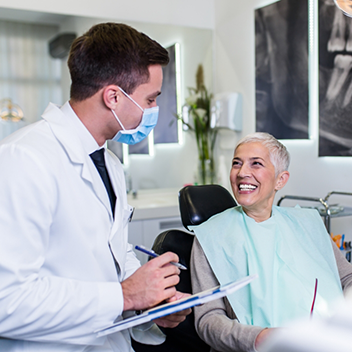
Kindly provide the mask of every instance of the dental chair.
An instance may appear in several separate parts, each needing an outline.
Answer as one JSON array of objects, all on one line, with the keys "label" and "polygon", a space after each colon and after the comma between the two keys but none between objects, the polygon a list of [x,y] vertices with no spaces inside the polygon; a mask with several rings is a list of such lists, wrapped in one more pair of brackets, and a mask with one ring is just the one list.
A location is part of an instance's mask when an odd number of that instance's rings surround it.
[{"label": "dental chair", "polygon": [[[226,189],[219,185],[202,185],[200,186],[187,186],[180,190],[179,195],[179,205],[182,223],[185,228],[189,231],[189,226],[198,225],[207,220],[214,215],[237,205],[232,195]],[[163,344],[155,346],[141,344],[132,340],[132,346],[136,352],[206,352],[211,349],[205,342],[201,340],[196,332],[194,325],[194,311],[186,317],[184,322],[180,323],[176,328],[160,328],[166,336],[166,340]],[[179,283],[176,287],[179,292],[192,293],[190,270],[190,260],[191,252],[194,236],[192,233],[179,230],[167,230],[157,236],[152,249],[160,255],[170,250],[179,256],[179,261],[187,267],[187,271],[181,270]]]}]

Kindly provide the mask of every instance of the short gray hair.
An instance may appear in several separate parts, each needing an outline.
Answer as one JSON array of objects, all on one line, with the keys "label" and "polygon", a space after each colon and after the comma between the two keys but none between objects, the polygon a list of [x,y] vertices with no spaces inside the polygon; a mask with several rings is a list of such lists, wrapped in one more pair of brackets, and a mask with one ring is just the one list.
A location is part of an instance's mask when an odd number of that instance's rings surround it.
[{"label": "short gray hair", "polygon": [[239,146],[243,144],[252,143],[256,143],[254,142],[260,143],[264,146],[268,148],[270,156],[271,161],[275,168],[276,174],[277,175],[283,171],[287,171],[290,163],[290,155],[286,147],[274,137],[268,133],[262,132],[257,132],[248,135],[241,139],[235,147],[235,152]]}]

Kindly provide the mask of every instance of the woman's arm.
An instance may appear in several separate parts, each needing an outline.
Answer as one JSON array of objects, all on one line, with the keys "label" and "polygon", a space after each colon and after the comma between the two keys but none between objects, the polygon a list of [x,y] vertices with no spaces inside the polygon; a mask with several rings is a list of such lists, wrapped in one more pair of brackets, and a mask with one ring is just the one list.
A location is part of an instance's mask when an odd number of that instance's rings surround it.
[{"label": "woman's arm", "polygon": [[[245,325],[238,322],[234,313],[227,299],[216,300],[194,308],[195,318],[195,327],[200,337],[215,350],[224,352],[241,351],[245,352],[255,350],[255,342],[257,337],[263,328],[255,326]],[[219,285],[219,284],[209,264],[197,239],[195,238],[192,251],[191,260],[191,275],[193,294],[210,288]]]},{"label": "woman's arm", "polygon": [[351,287],[352,287],[352,264],[348,262],[341,251],[333,241],[332,240],[332,245],[336,261],[339,274],[343,291],[347,291],[345,290]]}]

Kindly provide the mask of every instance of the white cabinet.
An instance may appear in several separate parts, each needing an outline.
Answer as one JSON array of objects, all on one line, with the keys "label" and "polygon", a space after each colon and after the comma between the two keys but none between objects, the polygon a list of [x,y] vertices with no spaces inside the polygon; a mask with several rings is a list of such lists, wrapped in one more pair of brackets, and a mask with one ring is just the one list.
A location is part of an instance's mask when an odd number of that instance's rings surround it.
[{"label": "white cabinet", "polygon": [[[129,225],[129,241],[133,246],[138,245],[143,245],[147,247],[147,248],[151,248],[156,237],[161,233],[167,230],[172,229],[178,229],[186,231],[182,224],[180,217],[176,216],[177,217],[157,218],[151,219],[133,220]],[[135,250],[137,256],[141,263],[142,264],[146,263],[149,257],[145,254]]]},{"label": "white cabinet", "polygon": [[[128,194],[128,203],[135,208],[135,209],[132,221],[129,225],[129,241],[133,246],[138,245],[143,245],[149,248],[151,248],[155,239],[160,233],[169,229],[180,229],[186,231],[182,224],[179,211],[178,198],[179,189],[155,189],[153,190],[139,190],[136,197],[131,194]],[[148,256],[138,251],[135,251],[138,258],[143,265],[148,260]]]},{"label": "white cabinet", "polygon": [[[133,246],[138,245],[143,245],[149,248],[151,248],[156,237],[161,233],[170,229],[179,229],[187,232],[187,230],[183,227],[180,216],[178,200],[178,189],[156,189],[152,190],[139,190],[136,198],[132,194],[128,194],[128,203],[135,208],[135,209],[132,221],[129,225],[129,241]],[[135,250],[137,256],[143,265],[148,259],[148,255]]]}]

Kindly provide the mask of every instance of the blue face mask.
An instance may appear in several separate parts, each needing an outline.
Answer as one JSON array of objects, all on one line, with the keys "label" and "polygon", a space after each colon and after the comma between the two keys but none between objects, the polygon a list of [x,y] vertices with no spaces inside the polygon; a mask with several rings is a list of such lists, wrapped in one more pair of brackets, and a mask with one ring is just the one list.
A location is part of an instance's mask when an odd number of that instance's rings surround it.
[{"label": "blue face mask", "polygon": [[119,88],[123,94],[127,97],[142,110],[143,114],[142,119],[139,125],[135,129],[127,130],[124,127],[114,111],[115,110],[111,110],[116,119],[119,123],[122,128],[113,138],[114,141],[123,143],[131,145],[135,144],[141,141],[148,136],[152,129],[156,126],[158,119],[159,107],[157,106],[152,108],[144,109],[137,103],[123,90]]}]

